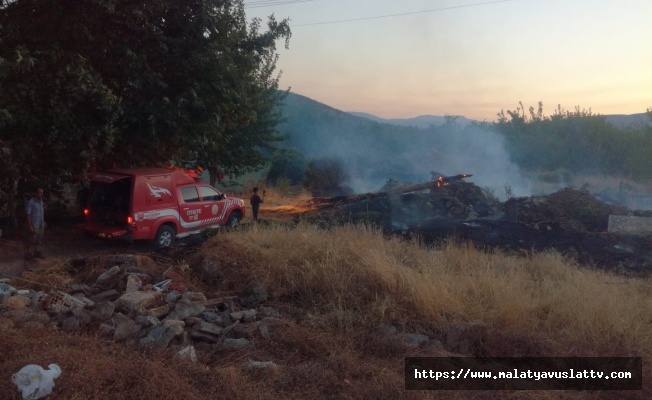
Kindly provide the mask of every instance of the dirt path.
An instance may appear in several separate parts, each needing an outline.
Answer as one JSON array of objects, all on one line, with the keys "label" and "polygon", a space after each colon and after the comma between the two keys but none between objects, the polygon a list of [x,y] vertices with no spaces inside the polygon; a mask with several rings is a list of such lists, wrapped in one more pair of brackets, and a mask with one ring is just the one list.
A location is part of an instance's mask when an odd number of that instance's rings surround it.
[{"label": "dirt path", "polygon": [[20,276],[24,270],[42,270],[69,260],[98,255],[122,253],[151,252],[155,249],[148,243],[136,243],[132,248],[127,242],[113,241],[106,241],[85,237],[80,226],[71,222],[66,222],[47,228],[40,251],[46,258],[26,261],[24,257],[25,253],[25,243],[17,238],[5,237],[0,238],[0,278],[12,278]]},{"label": "dirt path", "polygon": [[[151,254],[156,253],[161,257],[152,244],[146,241],[140,241],[131,246],[128,242],[116,241],[108,241],[84,237],[80,220],[63,220],[59,221],[50,221],[50,226],[46,230],[43,243],[40,250],[46,258],[42,260],[25,261],[25,242],[7,230],[0,240],[0,279],[19,277],[23,271],[30,270],[40,271],[69,260],[83,258],[91,256],[125,253]],[[260,210],[260,217],[272,221],[292,221],[295,215],[284,208],[289,204],[296,204],[310,197],[304,193],[288,197],[280,194],[273,190],[267,190],[265,201]],[[246,215],[242,223],[246,225],[253,222],[251,208],[248,197],[242,197],[245,201]],[[178,245],[183,246],[196,243],[205,239],[201,234],[178,241]]]}]

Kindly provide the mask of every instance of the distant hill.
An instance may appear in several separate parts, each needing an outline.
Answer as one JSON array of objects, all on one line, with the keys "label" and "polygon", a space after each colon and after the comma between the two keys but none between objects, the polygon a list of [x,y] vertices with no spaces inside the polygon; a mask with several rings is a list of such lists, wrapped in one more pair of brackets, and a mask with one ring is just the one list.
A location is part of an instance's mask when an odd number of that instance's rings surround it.
[{"label": "distant hill", "polygon": [[352,115],[369,119],[376,122],[402,126],[411,126],[421,128],[427,128],[431,126],[440,126],[445,124],[449,118],[456,124],[463,126],[469,125],[473,121],[463,116],[443,116],[425,115],[404,119],[384,119],[368,113],[358,112],[348,112]]},{"label": "distant hill", "polygon": [[613,125],[620,128],[627,126],[635,125],[650,124],[650,120],[646,113],[638,113],[640,114],[623,115],[625,114],[605,115],[606,120]]},{"label": "distant hill", "polygon": [[[280,132],[288,136],[286,145],[297,149],[311,158],[335,158],[346,161],[348,169],[356,176],[387,176],[390,170],[396,173],[395,178],[415,178],[409,174],[411,170],[406,160],[401,159],[411,153],[409,149],[419,140],[426,136],[419,128],[377,123],[370,119],[352,115],[298,94],[290,93],[285,100],[282,109],[285,120],[279,127]],[[427,170],[421,175],[426,176]]]},{"label": "distant hill", "polygon": [[[360,112],[349,112],[349,114],[371,120],[376,122],[402,126],[411,126],[421,128],[426,128],[432,126],[440,126],[446,124],[446,116],[440,116],[426,115],[403,119],[385,119],[368,113]],[[645,124],[649,124],[650,120],[646,113],[628,115],[622,114],[604,115],[605,119],[611,124],[619,128],[635,125]],[[462,116],[450,116],[455,119],[455,123],[461,126],[465,126],[475,121]]]}]

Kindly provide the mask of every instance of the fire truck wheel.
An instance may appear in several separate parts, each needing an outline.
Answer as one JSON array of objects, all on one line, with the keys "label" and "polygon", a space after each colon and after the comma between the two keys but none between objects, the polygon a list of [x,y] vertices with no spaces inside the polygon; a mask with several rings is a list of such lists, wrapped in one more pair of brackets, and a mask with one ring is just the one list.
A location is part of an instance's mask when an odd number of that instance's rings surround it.
[{"label": "fire truck wheel", "polygon": [[226,225],[230,228],[236,228],[239,224],[241,218],[239,213],[237,212],[232,212],[229,217]]},{"label": "fire truck wheel", "polygon": [[171,246],[174,242],[176,234],[174,229],[167,225],[163,225],[158,229],[157,234],[155,239],[156,245],[160,248],[166,248]]}]

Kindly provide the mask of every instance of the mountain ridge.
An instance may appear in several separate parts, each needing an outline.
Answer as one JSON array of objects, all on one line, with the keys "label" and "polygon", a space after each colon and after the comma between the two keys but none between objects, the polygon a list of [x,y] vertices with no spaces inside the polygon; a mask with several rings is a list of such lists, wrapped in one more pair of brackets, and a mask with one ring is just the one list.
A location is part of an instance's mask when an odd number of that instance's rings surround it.
[{"label": "mountain ridge", "polygon": [[[365,112],[357,112],[349,111],[348,114],[368,119],[376,122],[402,126],[412,126],[422,128],[426,128],[432,125],[439,126],[446,123],[447,118],[454,118],[454,122],[462,126],[465,126],[471,123],[478,123],[483,121],[472,120],[460,115],[450,116],[423,115],[407,118],[384,118]],[[619,128],[635,125],[649,123],[647,113],[638,113],[634,114],[598,114],[604,117],[611,124]]]},{"label": "mountain ridge", "polygon": [[[449,115],[441,116],[428,114],[407,118],[383,118],[367,112],[349,111],[344,111],[301,94],[289,92],[286,100],[290,98],[290,102],[295,104],[302,102],[306,105],[326,107],[330,113],[335,112],[379,123],[383,123],[400,126],[411,127],[426,128],[432,125],[437,126],[445,124],[448,119],[453,118],[455,123],[461,126],[465,126],[472,123],[479,123],[483,122],[492,123],[495,121],[482,121],[470,119],[462,115]],[[648,124],[650,123],[646,112],[631,114],[597,114],[605,117],[608,122],[617,127],[621,128],[629,125]]]}]

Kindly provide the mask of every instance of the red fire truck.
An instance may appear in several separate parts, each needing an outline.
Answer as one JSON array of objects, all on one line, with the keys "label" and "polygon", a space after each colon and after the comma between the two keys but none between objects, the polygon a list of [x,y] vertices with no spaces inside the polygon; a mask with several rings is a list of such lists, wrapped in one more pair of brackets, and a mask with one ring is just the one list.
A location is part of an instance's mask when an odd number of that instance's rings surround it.
[{"label": "red fire truck", "polygon": [[84,211],[86,221],[84,227],[85,234],[105,238],[118,238],[130,240],[154,240],[158,247],[168,247],[174,243],[175,239],[198,233],[205,229],[226,225],[235,227],[245,215],[244,201],[238,198],[228,197],[210,185],[199,182],[182,172],[156,168],[138,168],[134,169],[119,169],[93,174],[86,207]]}]

